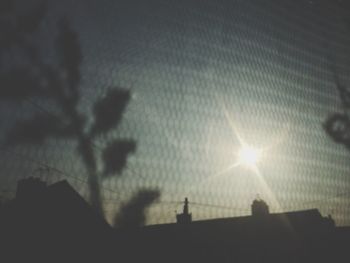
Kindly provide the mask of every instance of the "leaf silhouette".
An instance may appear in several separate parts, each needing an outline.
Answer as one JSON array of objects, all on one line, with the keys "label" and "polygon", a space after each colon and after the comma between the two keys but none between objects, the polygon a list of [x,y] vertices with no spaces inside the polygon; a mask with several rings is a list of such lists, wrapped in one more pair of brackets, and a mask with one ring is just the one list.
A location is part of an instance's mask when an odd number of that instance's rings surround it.
[{"label": "leaf silhouette", "polygon": [[12,101],[21,100],[29,97],[36,96],[43,96],[44,94],[42,89],[39,83],[39,79],[32,75],[28,69],[22,68],[18,68],[8,71],[10,72],[5,73],[0,76],[0,99],[3,99]]},{"label": "leaf silhouette", "polygon": [[13,45],[21,46],[25,46],[26,38],[27,37],[36,30],[37,30],[43,18],[47,8],[45,2],[38,3],[35,7],[28,12],[24,14],[19,14],[20,12],[15,7],[14,0],[0,0],[0,48],[4,48],[6,49]]},{"label": "leaf silhouette", "polygon": [[135,196],[131,198],[129,202],[123,205],[120,209],[114,220],[115,227],[122,228],[126,228],[144,226],[146,219],[146,211],[149,206],[154,202],[159,199],[160,195],[159,190],[155,190],[143,189],[138,192]]},{"label": "leaf silhouette", "polygon": [[13,6],[13,0],[0,0],[0,15],[6,14],[10,12],[11,10],[12,12]]},{"label": "leaf silhouette", "polygon": [[105,97],[95,103],[93,111],[94,117],[94,123],[91,129],[91,135],[97,135],[108,131],[113,128],[114,128],[118,125],[120,121],[125,108],[130,99],[130,93],[128,90],[115,88],[110,90],[109,90]]},{"label": "leaf silhouette", "polygon": [[31,33],[36,30],[39,26],[42,20],[43,19],[47,9],[47,5],[44,1],[40,3],[34,8],[34,9],[24,15],[19,16],[17,19],[16,31],[19,32],[26,34]]},{"label": "leaf silhouette", "polygon": [[8,48],[15,42],[15,26],[12,17],[13,10],[14,5],[13,0],[0,0],[0,54],[5,51]]},{"label": "leaf silhouette", "polygon": [[344,144],[346,147],[350,148],[350,121],[349,117],[345,114],[341,113],[336,113],[329,117],[323,126],[326,131],[332,138],[335,142]]},{"label": "leaf silhouette", "polygon": [[21,121],[19,121],[13,126],[8,135],[6,145],[27,144],[40,144],[44,142],[47,138],[55,136],[56,137],[64,137],[68,138],[74,135],[74,126],[70,125],[62,124],[59,119],[53,116],[46,115],[40,114],[36,114],[32,119]]},{"label": "leaf silhouette", "polygon": [[340,98],[345,109],[349,109],[350,107],[350,89],[342,85],[338,84],[337,83],[337,88],[339,92],[340,96]]},{"label": "leaf silhouette", "polygon": [[[81,114],[78,109],[80,96],[79,87],[81,79],[80,68],[83,58],[78,35],[64,18],[58,24],[58,32],[54,46],[58,63],[47,63],[41,52],[35,33],[43,19],[46,11],[46,5],[42,4],[37,5],[33,8],[27,9],[23,6],[13,4],[15,0],[0,0],[0,60],[15,52],[23,56],[24,68],[17,68],[10,70],[0,70],[0,99],[19,102],[25,100],[32,103],[39,97],[50,103],[54,103],[56,108],[60,113],[59,117],[53,116],[44,109],[48,114],[36,114],[30,119],[17,121],[6,136],[5,146],[11,146],[19,144],[40,144],[51,138],[65,138],[74,139],[77,145],[77,151],[81,158],[86,169],[91,204],[99,213],[103,214],[103,207],[98,169],[97,156],[102,157],[104,164],[103,176],[107,177],[116,174],[121,174],[127,163],[128,154],[135,151],[136,143],[132,140],[124,140],[114,141],[106,147],[101,156],[95,152],[94,143],[95,136],[105,133],[116,127],[121,120],[124,111],[130,99],[130,91],[117,88],[109,90],[105,96],[96,102],[93,108],[93,123],[90,129],[86,129],[86,116]],[[141,222],[145,220],[144,212],[150,202],[159,196],[158,192],[143,192],[131,200],[131,204],[125,206],[125,211],[137,216],[136,221]],[[144,201],[138,200],[144,196],[149,197]],[[41,4],[41,0],[35,2]]]},{"label": "leaf silhouette", "polygon": [[79,95],[78,92],[78,85],[80,81],[81,77],[80,72],[80,65],[82,61],[82,54],[80,44],[76,32],[71,29],[67,20],[63,19],[59,24],[60,30],[59,36],[56,40],[56,49],[59,56],[60,62],[61,67],[65,74],[68,89],[64,92],[68,93],[66,95],[70,100],[77,101]]},{"label": "leaf silhouette", "polygon": [[103,176],[108,177],[106,176],[111,176],[117,174],[121,174],[121,173],[126,166],[127,162],[127,158],[129,154],[134,152],[136,148],[136,142],[132,140],[118,140],[120,141],[115,141],[108,145],[105,149],[102,154],[102,159],[104,163],[104,167]]}]

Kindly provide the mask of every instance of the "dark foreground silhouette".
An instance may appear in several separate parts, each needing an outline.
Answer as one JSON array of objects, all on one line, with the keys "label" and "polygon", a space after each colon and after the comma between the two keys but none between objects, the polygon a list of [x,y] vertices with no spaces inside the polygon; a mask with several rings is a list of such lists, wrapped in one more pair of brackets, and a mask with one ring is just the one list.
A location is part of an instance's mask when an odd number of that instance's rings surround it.
[{"label": "dark foreground silhouette", "polygon": [[112,228],[65,180],[48,186],[38,179],[30,178],[19,182],[15,199],[0,207],[0,218],[1,262],[168,262],[348,262],[349,258],[348,250],[350,242],[350,227],[336,227],[331,217],[322,217],[317,209],[276,214],[270,214],[267,204],[261,200],[254,200],[252,207],[252,216],[197,221],[193,221],[189,209],[189,203],[186,198],[183,213],[177,215],[177,223],[139,227],[128,226],[117,229]]}]

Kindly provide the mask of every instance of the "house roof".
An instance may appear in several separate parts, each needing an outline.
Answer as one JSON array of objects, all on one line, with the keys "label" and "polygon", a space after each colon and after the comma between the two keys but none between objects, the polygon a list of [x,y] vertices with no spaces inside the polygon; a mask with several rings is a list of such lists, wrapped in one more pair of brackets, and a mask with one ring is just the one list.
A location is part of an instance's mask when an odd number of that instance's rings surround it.
[{"label": "house roof", "polygon": [[241,237],[249,238],[249,236],[255,236],[258,234],[271,236],[276,235],[286,235],[291,237],[300,234],[314,233],[327,228],[328,221],[327,218],[322,217],[317,209],[311,209],[309,210],[270,214],[262,217],[254,216],[248,216],[224,218],[213,219],[194,221],[188,224],[175,224],[177,223],[158,225],[145,226],[141,231],[147,235],[152,234],[160,235],[167,234],[176,236],[184,234],[185,235],[190,235],[199,239],[209,237],[214,240],[217,239],[230,239],[236,237]]}]

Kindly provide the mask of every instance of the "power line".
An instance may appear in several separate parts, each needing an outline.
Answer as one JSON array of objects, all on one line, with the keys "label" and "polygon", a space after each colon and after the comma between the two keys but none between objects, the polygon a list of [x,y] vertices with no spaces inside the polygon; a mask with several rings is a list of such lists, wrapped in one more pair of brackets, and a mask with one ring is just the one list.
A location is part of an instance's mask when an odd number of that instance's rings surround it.
[{"label": "power line", "polygon": [[[87,180],[82,179],[81,177],[75,176],[70,173],[68,173],[46,163],[42,163],[27,156],[21,156],[19,153],[6,149],[0,147],[0,151],[6,151],[13,154],[19,158],[36,164],[41,167],[48,168],[48,171],[54,171],[59,173],[65,176],[65,177],[72,178],[83,183],[87,185],[88,184]],[[248,209],[244,209],[231,206],[227,206],[214,204],[205,203],[191,202],[190,204],[195,206],[199,206],[210,207],[221,209],[226,209],[238,211],[251,211]],[[328,197],[317,200],[311,201],[300,202],[298,206],[300,207],[301,205],[324,202],[331,199],[350,194],[350,191],[346,191]],[[183,203],[183,201],[171,200],[167,201],[156,202],[153,204],[175,204],[179,205]],[[102,189],[119,195],[121,192],[105,187],[106,186],[101,186]],[[104,199],[108,204],[113,202],[118,203],[122,202],[120,198],[116,199]]]},{"label": "power line", "polygon": [[[48,169],[48,171],[54,171],[59,173],[65,176],[65,177],[69,177],[81,182],[85,184],[88,184],[87,180],[82,179],[81,177],[75,176],[70,173],[68,173],[57,168],[47,164],[48,163],[43,163],[31,158],[27,156],[22,156],[18,153],[15,152],[8,149],[5,149],[0,147],[0,151],[5,151],[15,155],[16,156],[20,159],[25,159],[25,160],[30,162],[35,163],[35,164]],[[106,186],[101,186],[104,190],[119,194],[118,192],[112,189],[108,188],[104,187]]]},{"label": "power line", "polygon": [[[37,109],[46,114],[54,118],[60,122],[63,123],[61,119],[56,115],[40,105],[39,105],[33,101],[29,99],[25,99],[25,100]],[[87,138],[88,141],[93,148],[101,152],[104,150],[101,146],[99,146],[93,141],[89,138]],[[141,175],[137,175],[137,176],[142,178],[142,176]],[[134,173],[133,175],[135,175]],[[129,170],[130,172],[130,169]]]},{"label": "power line", "polygon": [[213,204],[204,203],[190,202],[190,205],[198,206],[211,207],[215,208],[224,209],[239,211],[250,211],[249,209],[239,208],[231,206],[228,206]]}]

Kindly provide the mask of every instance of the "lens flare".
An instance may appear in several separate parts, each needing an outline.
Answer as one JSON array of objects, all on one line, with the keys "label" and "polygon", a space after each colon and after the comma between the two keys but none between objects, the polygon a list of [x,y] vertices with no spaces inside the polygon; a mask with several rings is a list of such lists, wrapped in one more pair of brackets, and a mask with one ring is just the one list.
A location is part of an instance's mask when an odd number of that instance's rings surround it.
[{"label": "lens flare", "polygon": [[255,166],[256,164],[259,160],[261,153],[260,151],[251,147],[245,146],[239,150],[238,156],[239,158],[239,163],[244,165],[251,166]]}]

